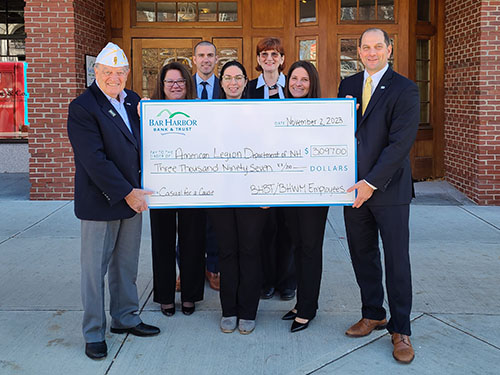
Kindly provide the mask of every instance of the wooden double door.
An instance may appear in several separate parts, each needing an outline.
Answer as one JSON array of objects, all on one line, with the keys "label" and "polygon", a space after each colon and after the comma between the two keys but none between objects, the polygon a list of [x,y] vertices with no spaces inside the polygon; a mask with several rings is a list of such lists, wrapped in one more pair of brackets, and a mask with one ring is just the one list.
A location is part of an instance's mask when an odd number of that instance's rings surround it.
[{"label": "wooden double door", "polygon": [[[164,65],[174,61],[177,61],[183,64],[194,74],[196,71],[196,67],[193,62],[193,49],[196,44],[202,40],[201,38],[187,38],[183,39],[173,38],[163,38],[159,39],[133,39],[133,90],[139,93],[144,97],[150,97],[154,90],[158,73]],[[241,38],[211,38],[212,43],[217,47],[218,63],[216,71],[217,75],[223,65],[230,60],[237,60],[242,61],[243,54]]]}]

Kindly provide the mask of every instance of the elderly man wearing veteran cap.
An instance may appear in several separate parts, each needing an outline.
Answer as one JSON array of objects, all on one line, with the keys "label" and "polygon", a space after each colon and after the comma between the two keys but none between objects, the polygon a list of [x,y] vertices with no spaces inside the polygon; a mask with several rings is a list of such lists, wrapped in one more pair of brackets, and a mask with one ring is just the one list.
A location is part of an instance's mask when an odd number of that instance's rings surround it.
[{"label": "elderly man wearing veteran cap", "polygon": [[138,114],[136,109],[140,98],[135,92],[124,89],[129,72],[129,64],[123,51],[115,44],[109,43],[96,58],[95,73],[96,81],[69,105],[68,135],[73,148],[76,169],[75,180],[75,214],[81,221],[81,292],[84,311],[83,320],[83,333],[86,343],[85,354],[92,359],[106,358],[107,348],[105,340],[106,320],[104,301],[104,278],[107,272],[110,296],[111,333],[128,333],[138,336],[153,336],[160,332],[159,328],[142,323],[138,313],[139,305],[136,283],[142,222],[141,212],[147,209],[146,195],[151,193],[140,189],[140,131]]}]

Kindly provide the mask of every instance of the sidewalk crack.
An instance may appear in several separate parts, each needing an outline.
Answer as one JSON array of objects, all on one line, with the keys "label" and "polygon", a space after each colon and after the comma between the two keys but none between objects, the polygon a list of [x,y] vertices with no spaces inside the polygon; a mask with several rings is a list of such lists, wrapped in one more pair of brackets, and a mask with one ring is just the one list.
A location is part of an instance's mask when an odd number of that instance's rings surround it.
[{"label": "sidewalk crack", "polygon": [[426,315],[450,327],[471,337],[488,345],[500,351],[500,347],[497,346],[469,332],[456,326],[451,323],[437,317],[428,313],[423,313]]},{"label": "sidewalk crack", "polygon": [[73,201],[69,201],[64,204],[48,214],[44,217],[25,228],[10,236],[5,239],[0,241],[0,245],[22,234],[48,218],[67,206],[69,204]]}]

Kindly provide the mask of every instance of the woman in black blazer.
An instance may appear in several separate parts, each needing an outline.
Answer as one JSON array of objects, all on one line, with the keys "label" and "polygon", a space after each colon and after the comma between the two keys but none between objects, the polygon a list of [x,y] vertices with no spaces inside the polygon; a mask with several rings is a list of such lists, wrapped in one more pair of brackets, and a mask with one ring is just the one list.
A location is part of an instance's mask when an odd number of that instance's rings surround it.
[{"label": "woman in black blazer", "polygon": [[[296,285],[294,267],[293,254],[282,208],[269,208],[268,219],[264,229],[262,245],[263,284],[261,298],[266,299],[272,298],[277,290],[282,300],[290,300],[294,298]],[[258,65],[256,69],[261,73],[259,77],[249,82],[248,95],[250,99],[285,99],[285,93],[286,76],[282,72],[284,67],[285,55],[283,46],[280,39],[271,37],[260,40],[256,49]]]},{"label": "woman in black blazer", "polygon": [[[169,316],[175,314],[176,264],[176,237],[178,237],[179,251],[179,266],[182,289],[181,290],[182,312],[186,315],[191,315],[195,309],[195,302],[202,300],[204,293],[205,258],[205,238],[206,218],[203,209],[195,208],[188,208],[184,209],[150,209],[152,248],[154,301],[161,304],[161,310],[164,315]],[[152,99],[170,100],[195,99],[197,95],[193,81],[190,74],[182,63],[172,62],[163,67],[158,76],[156,89]]]},{"label": "woman in black blazer", "polygon": [[283,46],[280,39],[271,37],[260,40],[256,48],[257,56],[257,60],[258,64],[256,70],[262,73],[257,78],[248,82],[248,95],[249,99],[285,99],[284,90],[286,82],[286,78],[282,72],[284,68],[285,55]]},{"label": "woman in black blazer", "polygon": [[[207,210],[214,228],[219,249],[220,289],[220,297],[222,309],[222,318],[220,324],[221,332],[228,333],[233,332],[237,325],[241,334],[250,334],[254,329],[260,294],[261,279],[260,244],[261,235],[268,211],[257,207],[255,208],[212,208]],[[241,99],[246,97],[247,76],[245,68],[238,61],[229,61],[222,67],[220,75],[221,91],[221,99]]]},{"label": "woman in black blazer", "polygon": [[[305,207],[284,207],[285,217],[293,244],[297,282],[297,299],[295,307],[281,318],[285,320],[294,320],[291,327],[291,332],[296,332],[307,328],[310,320],[315,317],[318,306],[322,269],[322,251],[325,227],[329,207],[314,206]],[[297,61],[290,67],[285,92],[287,98],[317,98],[321,97],[319,78],[317,70],[309,61]]]}]

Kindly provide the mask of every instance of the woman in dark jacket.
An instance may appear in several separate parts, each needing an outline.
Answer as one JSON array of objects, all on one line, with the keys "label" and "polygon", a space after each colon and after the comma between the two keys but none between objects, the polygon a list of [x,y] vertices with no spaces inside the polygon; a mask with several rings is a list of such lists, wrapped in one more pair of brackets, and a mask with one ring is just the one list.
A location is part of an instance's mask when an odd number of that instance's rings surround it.
[{"label": "woman in dark jacket", "polygon": [[[195,310],[195,302],[202,300],[204,293],[205,253],[205,237],[206,219],[203,209],[191,208],[184,209],[150,209],[152,248],[154,301],[161,304],[161,312],[168,317],[175,314],[176,264],[176,237],[178,237],[179,251],[179,266],[182,289],[181,290],[182,312],[186,315],[191,315]],[[173,62],[164,66],[159,73],[155,92],[152,99],[169,100],[195,99],[197,94],[190,74],[183,64],[177,62]]]},{"label": "woman in dark jacket", "polygon": [[[283,208],[269,208],[268,219],[264,231],[261,250],[263,271],[262,299],[272,298],[277,290],[282,300],[290,300],[294,298],[296,286],[293,253],[283,214]],[[284,68],[285,58],[284,49],[280,39],[271,37],[259,41],[256,50],[258,65],[256,69],[261,73],[258,78],[249,82],[249,99],[285,99],[286,76],[282,73]]]},{"label": "woman in dark jacket", "polygon": [[[294,257],[297,281],[297,299],[295,307],[281,318],[285,320],[293,320],[290,332],[296,332],[307,328],[310,320],[315,317],[318,306],[322,269],[322,251],[325,227],[329,207],[315,206],[303,206],[301,207],[284,207],[285,217],[295,251]],[[286,98],[317,98],[321,97],[319,78],[317,70],[309,61],[297,61],[289,69],[285,91]]]},{"label": "woman in dark jacket", "polygon": [[[260,295],[261,277],[260,248],[261,235],[268,211],[257,207],[255,208],[212,208],[207,210],[216,234],[217,242],[219,247],[220,297],[222,309],[222,316],[220,326],[222,332],[229,333],[235,331],[237,324],[241,334],[250,334],[254,329]],[[246,97],[247,76],[245,68],[238,61],[229,61],[223,67],[220,74],[221,99],[242,99]]]}]

